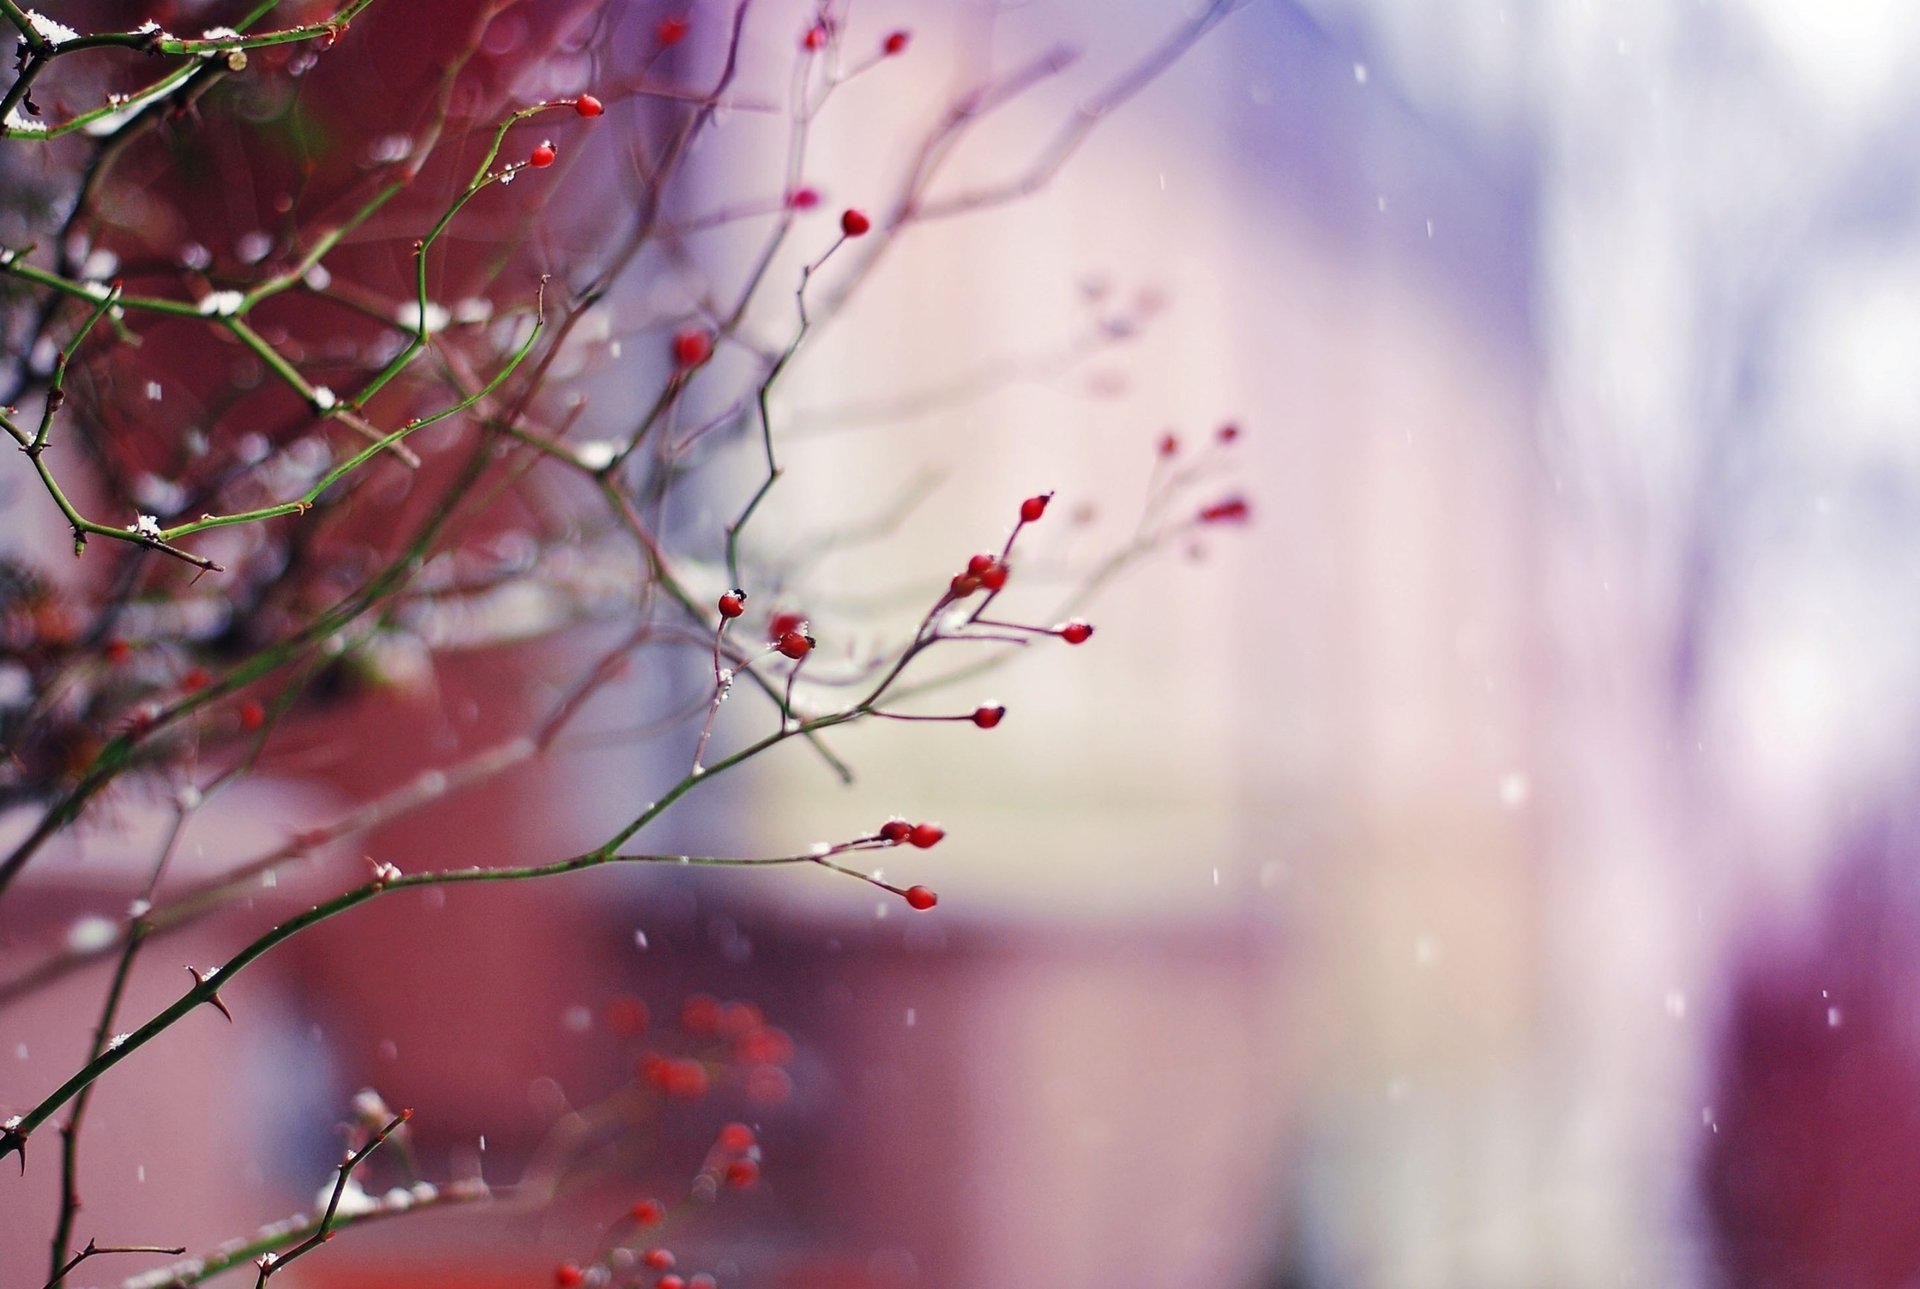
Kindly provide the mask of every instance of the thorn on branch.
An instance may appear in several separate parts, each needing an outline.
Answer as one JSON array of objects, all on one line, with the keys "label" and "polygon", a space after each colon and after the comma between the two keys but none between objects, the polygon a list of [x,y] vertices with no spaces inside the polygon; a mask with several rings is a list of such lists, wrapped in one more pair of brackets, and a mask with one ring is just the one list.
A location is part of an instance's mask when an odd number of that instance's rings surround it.
[{"label": "thorn on branch", "polygon": [[20,1172],[24,1176],[26,1157],[26,1134],[20,1130],[16,1120],[0,1131],[0,1161],[10,1153],[18,1152]]},{"label": "thorn on branch", "polygon": [[[223,1015],[230,1024],[234,1023],[234,1017],[216,988],[206,1000]],[[197,988],[204,988],[211,976],[188,964],[185,968],[193,978]]]}]

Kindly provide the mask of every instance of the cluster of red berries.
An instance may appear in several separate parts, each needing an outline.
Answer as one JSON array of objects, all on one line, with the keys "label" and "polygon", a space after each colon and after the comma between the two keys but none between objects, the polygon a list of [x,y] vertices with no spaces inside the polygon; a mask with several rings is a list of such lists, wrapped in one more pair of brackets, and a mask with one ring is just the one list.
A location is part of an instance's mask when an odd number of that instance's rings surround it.
[{"label": "cluster of red berries", "polygon": [[755,1133],[748,1124],[734,1122],[723,1126],[709,1155],[707,1171],[733,1189],[749,1189],[760,1179],[760,1153]]},{"label": "cluster of red berries", "polygon": [[964,599],[983,589],[991,593],[997,593],[1006,586],[1011,570],[1007,564],[992,554],[980,553],[970,558],[967,568],[953,577],[950,583],[950,593],[954,599]]},{"label": "cluster of red berries", "polygon": [[775,615],[769,620],[768,639],[769,646],[786,658],[797,661],[805,658],[818,643],[809,633],[807,619],[797,612],[787,611]]},{"label": "cluster of red berries", "polygon": [[[666,1272],[653,1281],[654,1289],[717,1289],[717,1280],[709,1273],[698,1273],[688,1279],[668,1270],[675,1264],[674,1254],[663,1248],[648,1249],[639,1259],[640,1263],[649,1270]],[[573,1289],[586,1283],[587,1273],[575,1263],[562,1263],[554,1272],[554,1283],[561,1289]]]},{"label": "cluster of red berries", "polygon": [[[791,1094],[792,1082],[784,1067],[795,1057],[795,1043],[784,1030],[767,1022],[760,1008],[748,1001],[721,1001],[706,993],[686,997],[678,1012],[679,1029],[704,1048],[699,1056],[674,1056],[649,1048],[634,1066],[637,1078],[668,1096],[688,1100],[701,1099],[712,1090],[716,1076],[739,1086],[753,1102],[779,1105]],[[648,1020],[644,1005],[633,999],[616,999],[607,1009],[609,1028],[633,1038],[645,1032]]]},{"label": "cluster of red berries", "polygon": [[[797,613],[778,613],[766,622],[766,644],[777,653],[798,663],[820,643],[806,632],[806,619]],[[724,626],[747,611],[747,593],[736,587],[720,595],[720,624]]]},{"label": "cluster of red berries", "polygon": [[[723,1001],[709,994],[693,994],[681,1001],[677,1016],[679,1027],[689,1037],[707,1043],[707,1059],[673,1058],[649,1050],[639,1061],[640,1076],[673,1096],[709,1088],[709,1067],[723,1067],[730,1061],[762,1069],[790,1061],[795,1052],[791,1038],[767,1022],[761,1009],[749,1001]],[[658,1275],[650,1281],[652,1289],[717,1289],[711,1274],[699,1273],[686,1278],[674,1272],[678,1257],[666,1245],[638,1246],[639,1235],[667,1223],[671,1215],[666,1205],[651,1196],[634,1201],[624,1213],[633,1233],[620,1239],[598,1265],[605,1271],[585,1269],[572,1261],[554,1268],[554,1283],[564,1289],[609,1275],[613,1283],[626,1284],[636,1268]],[[711,1200],[721,1185],[738,1191],[754,1187],[761,1179],[763,1157],[757,1131],[747,1122],[731,1122],[721,1125],[693,1182],[691,1197]],[[650,1021],[650,1013],[642,1000],[622,995],[607,1002],[605,1014],[610,1030],[628,1036],[644,1034]],[[749,1096],[762,1101],[783,1099],[790,1085],[783,1071],[774,1070],[783,1091],[783,1098],[757,1097],[751,1077],[746,1085]]]},{"label": "cluster of red berries", "polygon": [[638,1063],[636,1071],[640,1078],[670,1097],[687,1100],[697,1100],[707,1095],[711,1088],[711,1078],[706,1063],[694,1058],[671,1058],[656,1052],[648,1052]]},{"label": "cluster of red berries", "polygon": [[883,824],[877,835],[882,840],[895,845],[908,844],[921,849],[931,848],[944,838],[945,832],[938,824],[929,822],[910,824],[906,820],[896,817]]},{"label": "cluster of red berries", "polygon": [[[552,166],[557,159],[557,147],[551,139],[545,139],[529,152],[527,163],[531,168],[542,169]],[[594,95],[583,93],[573,100],[572,104],[578,116],[589,119],[603,115],[605,110],[604,103]]]},{"label": "cluster of red berries", "polygon": [[[906,844],[922,849],[932,848],[946,836],[944,829],[932,822],[911,823],[896,816],[883,824],[876,835],[879,840],[890,845]],[[897,888],[876,879],[869,879],[881,887],[901,896],[916,911],[931,910],[938,902],[938,895],[927,886],[917,885],[906,888]]]}]

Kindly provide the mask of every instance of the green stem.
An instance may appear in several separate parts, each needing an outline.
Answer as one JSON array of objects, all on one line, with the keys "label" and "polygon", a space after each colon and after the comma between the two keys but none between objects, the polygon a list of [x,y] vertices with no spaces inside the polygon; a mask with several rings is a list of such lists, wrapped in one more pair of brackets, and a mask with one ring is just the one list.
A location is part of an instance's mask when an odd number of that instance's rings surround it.
[{"label": "green stem", "polygon": [[[0,1139],[0,1158],[14,1151],[24,1152],[25,1140],[35,1129],[104,1074],[199,1007],[213,1003],[221,987],[270,950],[303,931],[391,892],[426,887],[536,880],[613,864],[665,864],[712,867],[759,867],[816,863],[813,854],[759,858],[648,854],[622,855],[611,845],[549,864],[491,869],[476,868],[377,878],[313,907],[267,931],[217,967],[201,975],[180,998],[82,1066],[73,1076],[29,1111],[6,1124]],[[679,797],[694,780],[681,784],[671,796]],[[743,752],[728,760],[735,763],[750,753]],[[755,748],[780,741],[775,736]],[[837,723],[838,718],[828,718],[820,724]]]}]

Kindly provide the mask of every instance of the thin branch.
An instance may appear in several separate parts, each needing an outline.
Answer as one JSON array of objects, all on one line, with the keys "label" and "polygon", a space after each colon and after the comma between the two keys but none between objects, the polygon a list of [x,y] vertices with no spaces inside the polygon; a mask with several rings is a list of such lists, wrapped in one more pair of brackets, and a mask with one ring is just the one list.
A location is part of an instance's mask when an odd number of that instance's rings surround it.
[{"label": "thin branch", "polygon": [[186,1252],[183,1246],[134,1245],[100,1246],[90,1239],[86,1246],[58,1268],[53,1279],[48,1282],[46,1289],[58,1289],[67,1274],[91,1257],[109,1254],[153,1254],[178,1255]]}]

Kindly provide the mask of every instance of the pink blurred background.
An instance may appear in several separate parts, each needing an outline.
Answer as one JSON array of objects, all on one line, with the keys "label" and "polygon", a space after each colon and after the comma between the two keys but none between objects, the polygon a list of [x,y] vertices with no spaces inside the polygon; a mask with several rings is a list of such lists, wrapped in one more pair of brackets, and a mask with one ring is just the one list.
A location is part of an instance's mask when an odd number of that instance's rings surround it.
[{"label": "pink blurred background", "polygon": [[[351,1231],[279,1280],[305,1286],[542,1284],[632,1192],[681,1184],[724,1119],[750,1118],[766,1146],[765,1177],[674,1242],[725,1285],[960,1286],[1904,1286],[1920,1275],[1920,1073],[1913,833],[1915,389],[1917,180],[1906,62],[1920,29],[1898,6],[1561,6],[1251,3],[1097,129],[1062,174],[1028,202],[916,230],[780,393],[791,473],[765,522],[802,535],[834,527],[923,470],[938,486],[889,541],[835,558],[790,591],[823,619],[999,540],[1016,498],[1059,489],[1058,558],[1127,536],[1166,431],[1195,452],[1228,420],[1243,428],[1219,479],[1254,499],[1255,525],[1182,542],[1091,605],[1099,637],[992,677],[1001,730],[862,726],[835,744],[861,772],[850,790],[796,751],[695,796],[660,845],[776,854],[901,813],[945,822],[943,847],[884,867],[942,894],[928,916],[817,873],[620,873],[384,901],[309,935],[232,986],[237,1025],[198,1015],[104,1081],[92,1118],[81,1236],[210,1244],[309,1205],[330,1174],[346,1100],[366,1085],[415,1110],[425,1172],[515,1178],[558,1117],[617,1088],[635,1056],[606,1009],[628,995],[669,1017],[688,992],[753,1000],[797,1041],[791,1096],[769,1105],[731,1093],[671,1115],[613,1183],[565,1195],[549,1214],[472,1210]],[[1050,2],[1025,6],[855,5],[848,44],[911,27],[912,58],[851,83],[820,124],[814,150],[829,210],[884,192],[919,129],[983,61],[1070,42],[1083,58],[981,133],[955,183],[1015,174],[1064,118],[1181,20],[1175,5]],[[551,858],[595,843],[679,771],[676,757],[612,748],[555,757],[290,871],[257,902],[154,951],[127,1010],[145,1016],[269,918],[361,877],[363,853],[413,868]],[[419,770],[418,732],[449,759],[525,727],[533,699],[583,655],[526,647],[434,661],[429,680],[309,717],[302,741],[337,753],[274,769],[208,810],[181,875],[212,872]],[[0,978],[124,905],[165,805],[130,796],[33,870],[0,930]],[[74,1067],[103,978],[93,974],[0,1010],[0,1111],[29,1104]],[[0,1287],[40,1285],[52,1149],[0,1192]],[[778,165],[779,133],[742,123],[699,158],[715,201]],[[747,77],[778,76],[807,13],[769,4],[748,24]],[[566,60],[524,66],[503,34],[498,65],[531,95],[577,91]],[[4,543],[31,544],[39,499],[14,488]],[[414,21],[376,9],[352,37],[379,51]],[[651,699],[639,679],[605,696],[605,728]],[[699,246],[718,277],[751,243],[721,235]],[[1073,362],[1025,368],[1093,331],[1108,338]],[[691,66],[717,56],[696,9]]]}]

